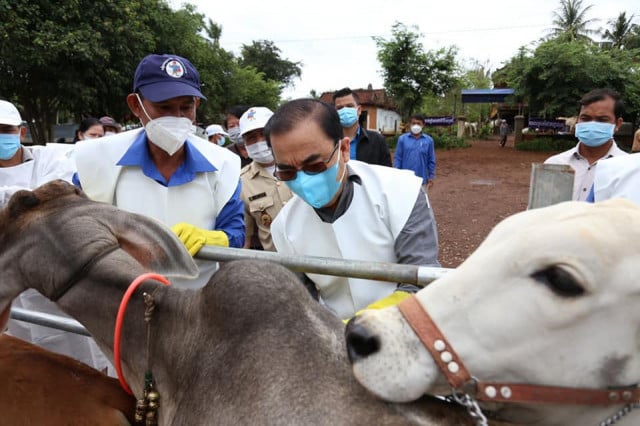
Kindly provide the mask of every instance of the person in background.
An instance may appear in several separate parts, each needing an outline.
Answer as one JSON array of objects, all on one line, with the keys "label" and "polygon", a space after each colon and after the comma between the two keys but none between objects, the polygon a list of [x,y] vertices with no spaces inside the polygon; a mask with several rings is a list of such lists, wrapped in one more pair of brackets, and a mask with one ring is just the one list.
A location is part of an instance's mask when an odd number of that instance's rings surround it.
[{"label": "person in background", "polygon": [[[186,58],[169,54],[151,54],[142,59],[135,72],[132,92],[125,98],[130,109],[144,127],[121,133],[108,138],[88,141],[77,145],[75,156],[77,171],[74,181],[91,199],[112,204],[123,210],[151,217],[172,228],[192,256],[196,255],[204,245],[212,245],[241,248],[244,244],[245,236],[243,215],[244,209],[240,196],[240,161],[236,155],[193,134],[197,108],[204,96],[200,90],[200,78],[197,70]],[[217,268],[217,262],[196,259],[200,275],[194,280],[173,279],[174,285],[192,288],[200,287],[207,283]]]},{"label": "person in background", "polygon": [[334,106],[338,112],[345,137],[349,137],[350,141],[350,159],[361,161],[371,164],[376,164],[391,167],[391,158],[388,146],[383,135],[375,131],[369,130],[365,130],[359,123],[361,112],[358,95],[347,87],[340,90],[334,93],[333,98]]},{"label": "person in background", "polygon": [[[55,179],[62,179],[70,182],[74,171],[73,163],[56,151],[42,146],[27,147],[21,144],[26,134],[26,128],[19,112],[13,104],[0,99],[0,208],[4,208],[13,194],[20,190],[30,190]],[[10,334],[23,340],[33,343],[51,351],[69,356],[97,369],[104,370],[111,366],[92,338],[20,321],[10,320],[8,326]],[[37,312],[63,316],[69,318],[58,307],[32,288],[20,294],[13,303],[13,307],[26,309]]]},{"label": "person in background", "polygon": [[97,118],[92,117],[88,117],[83,119],[75,133],[74,142],[82,141],[91,139],[95,139],[103,137],[105,133],[103,125]]},{"label": "person in background", "polygon": [[251,158],[249,157],[244,144],[244,141],[240,133],[239,122],[240,118],[250,107],[243,105],[237,105],[230,108],[227,112],[224,122],[224,126],[227,130],[230,140],[232,144],[228,146],[228,149],[241,158],[241,167],[243,168],[252,162]]},{"label": "person in background", "polygon": [[509,132],[509,126],[506,120],[502,119],[499,130],[500,132],[501,141],[500,144],[503,148],[506,144]]},{"label": "person in background", "polygon": [[274,177],[275,167],[275,162],[271,148],[267,145],[263,131],[266,124],[273,114],[267,107],[251,107],[240,118],[240,130],[249,156],[253,161],[242,169],[241,173],[242,185],[241,197],[245,206],[244,215],[246,231],[245,248],[256,248],[268,251],[275,251],[270,230],[271,224],[285,204],[291,199],[292,194],[288,187]]},{"label": "person in background", "polygon": [[216,124],[212,124],[207,127],[205,131],[207,138],[211,143],[215,143],[219,146],[224,146],[226,142],[226,137],[229,137],[229,133],[225,132],[221,125]]},{"label": "person in background", "polygon": [[104,136],[109,136],[122,132],[122,126],[111,117],[107,116],[102,116],[99,120],[103,126],[104,130]]},{"label": "person in background", "polygon": [[[314,99],[299,99],[283,104],[268,122],[265,131],[266,142],[271,145],[275,159],[275,176],[286,184],[297,196],[292,198],[279,213],[270,229],[277,252],[287,255],[300,255],[433,266],[438,267],[438,243],[436,223],[426,195],[421,188],[422,180],[410,172],[350,160],[350,138],[343,136],[343,128],[334,106]],[[323,303],[341,319],[349,318],[361,309],[388,306],[396,303],[418,288],[410,285],[314,274],[305,274],[311,291],[316,290]]]},{"label": "person in background", "polygon": [[544,164],[562,164],[571,166],[575,173],[574,177],[573,200],[584,201],[588,199],[600,161],[612,157],[627,156],[627,153],[619,148],[614,139],[614,134],[623,122],[622,116],[624,106],[618,93],[609,89],[596,89],[584,95],[579,102],[579,109],[575,132],[578,142],[574,148],[555,155],[545,160]]},{"label": "person in background", "polygon": [[410,126],[410,132],[401,135],[398,140],[394,158],[394,168],[412,170],[416,176],[422,177],[423,182],[423,189],[426,191],[433,186],[436,166],[434,143],[433,139],[428,135],[422,132],[424,125],[424,117],[420,114],[415,114],[411,117]]},{"label": "person in background", "polygon": [[637,129],[634,135],[634,137],[631,151],[634,153],[639,152],[640,152],[640,128],[638,129]]}]

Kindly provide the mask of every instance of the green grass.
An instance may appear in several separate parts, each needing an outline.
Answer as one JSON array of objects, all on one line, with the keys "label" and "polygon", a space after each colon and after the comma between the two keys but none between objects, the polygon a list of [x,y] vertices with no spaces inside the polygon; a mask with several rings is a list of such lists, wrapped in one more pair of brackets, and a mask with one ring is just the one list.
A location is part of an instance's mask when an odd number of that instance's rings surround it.
[{"label": "green grass", "polygon": [[516,144],[515,149],[522,151],[540,151],[542,152],[565,151],[573,148],[576,144],[576,140],[556,139],[545,137],[541,137],[522,141]]}]

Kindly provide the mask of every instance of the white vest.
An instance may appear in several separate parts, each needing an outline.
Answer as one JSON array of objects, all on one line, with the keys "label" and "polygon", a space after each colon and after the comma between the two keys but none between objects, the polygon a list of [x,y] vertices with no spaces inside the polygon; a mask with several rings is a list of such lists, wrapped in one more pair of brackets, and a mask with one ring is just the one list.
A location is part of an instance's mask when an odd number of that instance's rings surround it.
[{"label": "white vest", "polygon": [[613,198],[626,198],[640,205],[640,154],[632,154],[626,156],[610,158],[599,162],[594,181],[594,197],[595,201],[602,201]]},{"label": "white vest", "polygon": [[[181,185],[167,187],[144,175],[140,167],[117,166],[118,162],[143,130],[138,129],[105,138],[86,141],[76,145],[75,156],[79,178],[84,192],[92,199],[112,204],[124,210],[151,217],[170,227],[180,222],[186,222],[200,228],[211,229],[215,227],[216,218],[236,190],[240,174],[240,158],[228,150],[190,134],[187,139],[218,171],[208,173],[198,173],[193,181]],[[200,271],[199,276],[196,280],[171,279],[174,284],[193,288],[205,285],[218,266],[216,262],[196,260]]]},{"label": "white vest", "polygon": [[[363,185],[353,182],[353,200],[345,213],[333,223],[326,223],[322,221],[312,207],[295,195],[281,211],[271,226],[272,237],[278,253],[397,263],[394,247],[395,240],[404,227],[412,211],[421,188],[422,180],[410,171],[371,165],[351,159],[347,164],[361,179]],[[395,290],[397,284],[371,280],[308,274],[318,287],[322,300],[338,317],[346,319],[373,302],[389,295]]]}]

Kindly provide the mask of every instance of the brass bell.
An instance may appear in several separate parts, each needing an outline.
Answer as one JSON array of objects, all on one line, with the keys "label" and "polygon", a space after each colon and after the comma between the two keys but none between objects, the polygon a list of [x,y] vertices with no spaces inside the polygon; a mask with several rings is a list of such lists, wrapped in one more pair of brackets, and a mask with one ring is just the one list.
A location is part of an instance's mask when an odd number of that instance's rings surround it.
[{"label": "brass bell", "polygon": [[153,402],[152,401],[157,403],[159,401],[160,397],[159,393],[156,391],[150,391],[147,395],[147,399],[149,402]]}]

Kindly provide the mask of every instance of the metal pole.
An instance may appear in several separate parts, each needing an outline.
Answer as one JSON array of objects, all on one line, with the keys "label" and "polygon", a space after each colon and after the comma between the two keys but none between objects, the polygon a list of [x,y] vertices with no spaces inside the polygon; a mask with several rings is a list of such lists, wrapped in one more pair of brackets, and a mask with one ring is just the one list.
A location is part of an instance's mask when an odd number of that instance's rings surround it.
[{"label": "metal pole", "polygon": [[285,255],[273,252],[206,246],[199,251],[197,258],[218,261],[229,261],[243,259],[263,260],[280,264],[296,272],[304,272],[328,275],[392,282],[414,284],[422,287],[439,278],[451,270],[451,269],[412,265],[405,265],[390,263],[319,257]]},{"label": "metal pole", "polygon": [[87,331],[85,327],[75,320],[55,315],[49,314],[17,308],[11,308],[10,317],[15,320],[31,323],[51,328],[57,329],[91,337],[91,334]]}]

